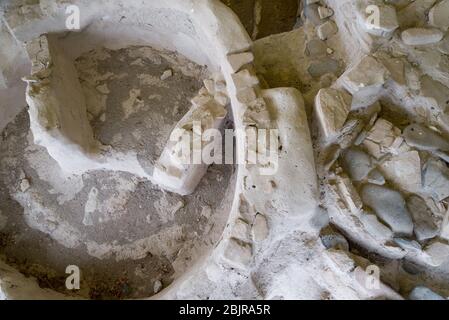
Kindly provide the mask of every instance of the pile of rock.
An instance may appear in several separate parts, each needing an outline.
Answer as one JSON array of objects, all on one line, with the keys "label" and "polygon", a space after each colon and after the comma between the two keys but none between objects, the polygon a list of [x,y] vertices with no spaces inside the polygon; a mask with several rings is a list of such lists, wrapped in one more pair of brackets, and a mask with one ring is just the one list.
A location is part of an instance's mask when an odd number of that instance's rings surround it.
[{"label": "pile of rock", "polygon": [[322,88],[316,97],[314,113],[320,132],[320,138],[322,149],[320,156],[329,172],[324,174],[329,186],[327,202],[332,222],[344,231],[355,242],[363,243],[371,251],[393,259],[406,258],[418,264],[433,267],[439,266],[449,258],[448,231],[449,170],[448,165],[449,146],[447,138],[437,128],[422,124],[415,123],[399,126],[394,123],[395,117],[386,118],[382,115],[387,114],[379,100],[386,82],[394,80],[391,71],[376,56],[368,55],[346,72],[337,82],[334,88]]}]

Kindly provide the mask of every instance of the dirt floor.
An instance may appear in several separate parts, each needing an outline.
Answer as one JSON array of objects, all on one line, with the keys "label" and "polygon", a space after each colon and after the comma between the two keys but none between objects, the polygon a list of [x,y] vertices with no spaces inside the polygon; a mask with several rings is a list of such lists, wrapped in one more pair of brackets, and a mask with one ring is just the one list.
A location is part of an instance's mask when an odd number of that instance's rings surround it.
[{"label": "dirt floor", "polygon": [[[66,269],[67,265],[77,265],[81,271],[81,289],[77,295],[97,299],[147,297],[165,287],[190,266],[218,240],[225,225],[232,197],[233,166],[211,166],[195,193],[185,197],[162,191],[151,183],[127,173],[98,171],[87,173],[81,176],[66,176],[49,156],[45,149],[34,144],[29,128],[28,114],[25,109],[2,133],[0,147],[0,254],[5,256],[7,261],[25,274],[37,278],[41,286],[71,294],[65,289]],[[90,52],[77,59],[76,64],[87,101],[90,119],[97,137],[101,142],[123,152],[135,152],[145,169],[150,173],[172,129],[190,107],[190,100],[202,85],[201,81],[207,74],[205,68],[198,66],[175,54],[157,51],[146,47],[134,47],[115,51],[101,49]]]}]

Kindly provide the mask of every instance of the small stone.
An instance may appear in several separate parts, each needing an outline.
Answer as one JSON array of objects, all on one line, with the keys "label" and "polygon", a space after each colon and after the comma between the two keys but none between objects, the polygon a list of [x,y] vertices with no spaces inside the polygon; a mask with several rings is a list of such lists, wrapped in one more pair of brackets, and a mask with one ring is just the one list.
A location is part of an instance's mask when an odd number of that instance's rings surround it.
[{"label": "small stone", "polygon": [[391,229],[390,229],[379,221],[376,215],[367,213],[362,215],[361,214],[360,219],[364,226],[367,232],[369,233],[376,238],[385,241],[391,240],[393,237],[393,233]]},{"label": "small stone", "polygon": [[330,21],[327,21],[321,25],[317,27],[317,33],[318,37],[322,40],[326,40],[337,33],[338,32],[338,28],[334,21],[328,20]]},{"label": "small stone", "polygon": [[267,220],[265,216],[261,214],[257,214],[254,221],[252,228],[252,232],[253,238],[255,242],[259,242],[265,240],[267,237],[269,232]]},{"label": "small stone", "polygon": [[386,178],[399,188],[408,192],[418,192],[421,188],[421,162],[419,154],[416,150],[408,152],[401,153],[382,163],[380,166],[382,172]]},{"label": "small stone", "polygon": [[449,55],[449,31],[439,43],[438,45],[438,49],[440,52],[444,54]]},{"label": "small stone", "polygon": [[365,56],[356,64],[342,75],[340,80],[344,88],[350,92],[353,96],[352,108],[368,107],[377,101],[383,86],[389,75],[389,73],[385,66],[371,56]]},{"label": "small stone", "polygon": [[23,180],[22,178],[20,185],[20,189],[22,192],[26,192],[30,187],[30,183],[28,179],[24,178]]},{"label": "small stone", "polygon": [[247,69],[238,72],[231,75],[233,80],[233,83],[237,92],[238,92],[246,88],[250,88],[258,85],[259,84],[259,80],[255,74],[255,73]]},{"label": "small stone", "polygon": [[227,59],[233,73],[240,71],[242,67],[253,62],[254,61],[254,57],[253,53],[249,52],[243,52],[245,53],[232,54],[227,56]]},{"label": "small stone", "polygon": [[330,17],[334,15],[334,11],[330,8],[322,6],[319,6],[318,8],[318,12],[321,19],[325,19]]},{"label": "small stone", "polygon": [[232,236],[236,238],[241,240],[246,241],[248,240],[249,232],[250,225],[241,219],[237,219],[234,224],[232,231]]},{"label": "small stone", "polygon": [[439,29],[429,28],[411,28],[402,32],[401,36],[404,43],[407,45],[413,46],[428,45],[436,43],[442,40],[444,35]]},{"label": "small stone", "polygon": [[409,296],[410,301],[411,300],[445,300],[444,298],[431,290],[429,288],[421,286],[418,286],[413,289]]},{"label": "small stone", "polygon": [[350,111],[351,99],[350,95],[343,91],[341,91],[334,89],[329,88],[325,89],[321,89],[318,93],[315,99],[315,113],[320,126],[323,137],[327,139],[337,134],[345,123]]},{"label": "small stone", "polygon": [[242,90],[241,89],[238,93],[237,91],[237,100],[243,104],[248,104],[257,99],[257,96],[255,91],[254,88],[246,88]]},{"label": "small stone", "polygon": [[396,191],[382,186],[368,184],[363,187],[361,194],[362,199],[365,204],[374,210],[377,216],[385,222],[393,231],[397,235],[405,235],[409,236],[412,235],[414,226],[406,205],[406,202],[400,193]]},{"label": "small stone", "polygon": [[434,220],[435,220],[431,211],[424,200],[420,197],[416,195],[412,195],[411,197],[407,199],[407,206],[412,216],[415,225],[414,232],[419,242],[436,237],[438,235],[439,229],[437,225]]},{"label": "small stone", "polygon": [[358,214],[361,209],[362,209],[363,205],[362,201],[354,186],[349,178],[345,176],[338,176],[336,183],[338,194],[348,210],[349,210],[354,214]]},{"label": "small stone", "polygon": [[337,74],[340,69],[340,64],[337,60],[330,58],[326,57],[326,58],[321,59],[317,62],[312,62],[308,68],[309,69],[307,69],[310,75],[315,78],[319,78],[327,74]]},{"label": "small stone", "polygon": [[218,103],[223,106],[225,106],[229,104],[229,100],[228,96],[223,93],[219,92],[217,92],[214,96],[214,100]]},{"label": "small stone", "polygon": [[325,56],[328,48],[325,42],[319,39],[313,39],[306,43],[306,54],[309,56],[314,58],[321,57]]},{"label": "small stone", "polygon": [[423,184],[425,191],[429,193],[436,201],[441,201],[449,197],[449,170],[445,164],[441,161],[430,159],[424,167],[423,174]]},{"label": "small stone", "polygon": [[407,144],[420,150],[433,152],[439,150],[444,152],[449,151],[449,142],[445,139],[438,133],[422,125],[418,124],[412,124],[404,129],[403,136]]},{"label": "small stone", "polygon": [[429,11],[429,20],[430,24],[438,28],[440,28],[444,30],[448,30],[449,26],[449,0],[443,0],[439,2]]},{"label": "small stone", "polygon": [[322,243],[326,248],[327,249],[335,249],[340,250],[349,251],[349,244],[345,237],[344,237],[339,233],[335,231],[332,228],[328,227],[321,231],[320,238]]},{"label": "small stone", "polygon": [[[425,97],[436,102],[432,103],[435,107],[443,112],[449,107],[449,89],[446,85],[441,82],[434,79],[428,75],[423,75],[420,79],[421,87],[420,94]],[[447,64],[447,60],[443,57],[437,52],[432,52],[433,57],[437,57],[441,61],[446,61],[445,64]],[[445,67],[442,64],[441,69],[442,74],[447,74],[443,77],[447,77],[448,71],[444,72],[444,68],[447,70],[448,66]],[[435,66],[430,67],[434,68]]]},{"label": "small stone", "polygon": [[379,118],[371,129],[363,142],[364,147],[367,149],[368,153],[378,160],[389,153],[398,153],[398,149],[402,146],[403,138],[399,136],[401,134],[400,130],[393,126],[393,124],[385,119]]},{"label": "small stone", "polygon": [[319,6],[315,3],[308,4],[310,5],[305,6],[303,13],[305,18],[306,19],[314,25],[317,26],[322,22],[318,11]]},{"label": "small stone", "polygon": [[153,290],[154,288],[154,294],[156,294],[160,292],[163,286],[162,282],[160,280],[156,280],[154,283]]},{"label": "small stone", "polygon": [[246,268],[252,260],[252,248],[251,244],[242,241],[234,238],[228,240],[224,253],[224,258],[231,264],[237,267],[242,268]]},{"label": "small stone", "polygon": [[215,82],[213,80],[209,79],[206,79],[203,81],[204,85],[204,86],[209,94],[214,95],[215,93]]},{"label": "small stone", "polygon": [[161,76],[160,79],[163,81],[173,76],[173,71],[169,69],[167,70],[165,70]]},{"label": "small stone", "polygon": [[371,171],[368,176],[368,182],[372,184],[380,185],[384,185],[386,181],[385,180],[384,176],[382,174],[379,170],[375,169],[376,170]]},{"label": "small stone", "polygon": [[348,174],[353,181],[361,181],[366,178],[369,173],[373,168],[372,159],[368,154],[363,151],[359,149],[354,148],[350,148],[344,152],[342,160],[342,167]]},{"label": "small stone", "polygon": [[431,257],[432,261],[434,262],[435,266],[439,266],[441,265],[448,260],[449,256],[449,245],[446,244],[438,241],[434,242],[425,248],[424,252]]}]

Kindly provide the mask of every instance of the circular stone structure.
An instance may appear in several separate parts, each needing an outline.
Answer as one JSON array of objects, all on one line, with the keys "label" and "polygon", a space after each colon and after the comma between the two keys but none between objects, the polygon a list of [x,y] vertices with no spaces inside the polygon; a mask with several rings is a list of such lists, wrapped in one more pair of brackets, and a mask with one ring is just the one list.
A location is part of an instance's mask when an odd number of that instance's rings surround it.
[{"label": "circular stone structure", "polygon": [[[26,93],[27,112],[22,112],[13,123],[11,114],[0,123],[3,130],[0,190],[6,195],[6,206],[1,207],[0,226],[14,235],[0,238],[0,295],[5,299],[139,298],[166,299],[230,299],[238,297],[258,299],[399,298],[396,292],[383,285],[375,289],[364,286],[367,275],[351,253],[327,247],[319,234],[330,221],[320,205],[320,195],[309,123],[303,96],[293,87],[269,88],[270,74],[282,75],[276,80],[291,79],[289,72],[303,73],[302,59],[279,61],[303,46],[307,37],[301,31],[254,44],[235,14],[218,0],[102,0],[98,1],[74,0],[68,6],[65,0],[56,0],[6,7],[0,35],[16,46],[10,60],[16,63],[12,78],[4,71],[6,90],[0,91],[0,97],[10,105],[25,105],[20,92]],[[235,135],[235,152],[230,165],[184,164],[174,157],[173,133],[180,128],[198,137],[194,123],[200,123],[200,130],[233,128]],[[30,252],[41,255],[32,259],[51,264],[60,271],[53,275],[23,261]],[[81,271],[81,290],[69,290],[71,277],[78,267]],[[330,22],[319,30],[323,39],[337,28]],[[314,66],[312,76],[321,76],[322,66]],[[80,19],[79,28],[72,28],[78,12]],[[94,283],[95,271],[100,275],[100,283]],[[39,249],[16,248],[28,244]],[[332,59],[325,66],[338,67]],[[278,44],[288,42],[288,51]],[[151,205],[158,214],[148,214]],[[27,85],[19,84],[18,74]]]}]

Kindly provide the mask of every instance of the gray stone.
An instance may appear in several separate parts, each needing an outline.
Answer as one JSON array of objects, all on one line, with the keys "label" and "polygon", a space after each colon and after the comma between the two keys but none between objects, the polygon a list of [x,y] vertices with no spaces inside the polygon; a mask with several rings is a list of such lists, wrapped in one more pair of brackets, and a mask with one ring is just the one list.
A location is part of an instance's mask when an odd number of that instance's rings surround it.
[{"label": "gray stone", "polygon": [[449,28],[449,0],[442,0],[433,7],[429,12],[429,20],[430,24],[436,27],[446,30]]},{"label": "gray stone", "polygon": [[338,28],[336,24],[332,20],[328,20],[330,21],[327,21],[321,25],[317,27],[317,33],[318,37],[322,40],[327,40],[338,32]]},{"label": "gray stone", "polygon": [[368,184],[363,187],[361,194],[362,200],[365,204],[373,209],[377,216],[385,222],[393,231],[397,235],[412,235],[413,231],[413,222],[407,209],[405,201],[401,194],[398,192],[385,187],[371,184]]},{"label": "gray stone", "polygon": [[430,151],[430,152],[439,150],[442,151],[449,151],[449,142],[436,132],[422,125],[418,124],[412,124],[405,128],[403,132],[403,136],[407,144],[420,150],[426,151]]},{"label": "gray stone", "polygon": [[311,57],[316,58],[322,57],[327,55],[327,50],[328,48],[325,42],[319,39],[313,39],[306,43],[306,54]]},{"label": "gray stone", "polygon": [[444,243],[440,241],[435,241],[437,242],[433,242],[424,249],[424,253],[428,255],[431,259],[434,266],[440,266],[448,260],[449,256],[449,245]]},{"label": "gray stone", "polygon": [[349,251],[349,244],[345,237],[343,236],[339,233],[335,231],[330,227],[327,227],[321,231],[321,233],[320,237],[323,244],[326,248],[327,249],[335,249]]},{"label": "gray stone", "polygon": [[401,36],[404,43],[408,45],[414,46],[427,45],[436,43],[442,40],[443,34],[439,29],[431,28],[411,28],[402,32]]},{"label": "gray stone", "polygon": [[409,296],[410,301],[411,300],[445,300],[444,298],[428,288],[423,286],[418,286],[413,289]]},{"label": "gray stone", "polygon": [[425,191],[429,193],[436,201],[441,201],[449,197],[449,170],[445,164],[441,161],[430,159],[426,164],[423,171],[423,184]]},{"label": "gray stone", "polygon": [[372,159],[368,154],[361,150],[356,148],[352,148],[344,152],[342,159],[342,166],[345,171],[350,177],[354,181],[361,181],[367,177],[369,173],[373,168]]},{"label": "gray stone", "polygon": [[311,63],[309,67],[308,66],[308,71],[311,76],[315,78],[318,78],[324,75],[329,73],[332,74],[336,74],[339,72],[340,68],[340,64],[338,61],[331,58],[324,58],[319,61]]},{"label": "gray stone", "polygon": [[407,199],[407,206],[415,224],[414,232],[418,240],[421,241],[433,238],[437,235],[439,230],[431,210],[428,207],[425,201],[421,197],[413,195]]},{"label": "gray stone", "polygon": [[316,4],[310,4],[305,7],[303,13],[304,11],[304,17],[317,27],[321,22],[322,22],[318,11],[319,6]]},{"label": "gray stone", "polygon": [[379,185],[384,185],[386,181],[385,180],[384,176],[382,174],[379,170],[376,169],[369,173],[368,178],[368,182],[372,184]]},{"label": "gray stone", "polygon": [[252,235],[255,242],[259,242],[264,240],[268,237],[269,231],[268,223],[266,218],[265,216],[261,214],[257,214],[254,221],[252,228]]}]

